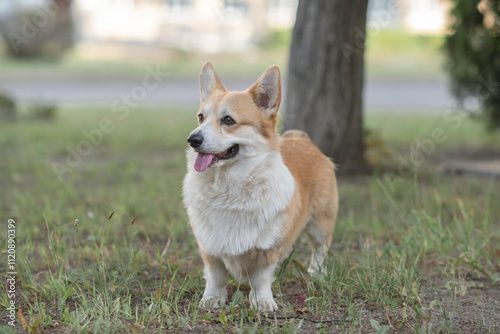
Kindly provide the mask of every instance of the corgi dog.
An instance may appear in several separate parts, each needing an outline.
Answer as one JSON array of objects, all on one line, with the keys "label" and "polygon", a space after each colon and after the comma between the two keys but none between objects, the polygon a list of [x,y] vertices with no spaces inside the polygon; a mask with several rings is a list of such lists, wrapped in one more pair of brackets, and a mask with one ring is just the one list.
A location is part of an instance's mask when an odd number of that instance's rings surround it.
[{"label": "corgi dog", "polygon": [[204,264],[204,275],[206,285],[200,305],[209,308],[218,308],[224,305],[228,297],[226,286],[228,272],[238,282],[248,279],[251,287],[249,298],[252,307],[261,311],[275,311],[279,308],[274,300],[271,288],[277,266],[289,255],[298,236],[304,230],[312,246],[312,254],[309,273],[322,272],[322,265],[332,239],[338,208],[338,198],[334,164],[313,144],[306,133],[296,130],[287,131],[281,136],[277,133],[278,113],[281,101],[280,69],[276,66],[269,67],[252,87],[244,91],[227,91],[221,82],[212,65],[208,62],[203,66],[200,76],[201,104],[197,115],[199,126],[191,132],[187,140],[190,146],[187,152],[188,169],[183,186],[184,203]]}]

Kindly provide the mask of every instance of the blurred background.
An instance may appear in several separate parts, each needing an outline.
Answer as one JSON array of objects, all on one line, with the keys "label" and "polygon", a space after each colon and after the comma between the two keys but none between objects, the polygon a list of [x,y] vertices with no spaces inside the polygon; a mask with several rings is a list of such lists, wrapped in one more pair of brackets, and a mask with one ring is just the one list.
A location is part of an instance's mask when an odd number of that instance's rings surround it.
[{"label": "blurred background", "polygon": [[[88,112],[94,107],[109,113],[125,108],[135,112],[145,107],[154,110],[195,110],[199,102],[198,73],[205,61],[211,61],[228,89],[241,90],[250,86],[266,67],[278,64],[283,72],[283,87],[286,93],[289,55],[293,29],[299,0],[3,0],[0,5],[0,112],[2,120],[52,119],[69,110]],[[491,130],[499,127],[498,31],[498,2],[484,0],[475,2],[439,0],[369,0],[365,38],[363,103],[365,146],[377,148],[373,154],[367,152],[368,162],[375,166],[385,160],[384,142],[391,137],[391,132],[411,125],[415,117],[427,117],[423,124],[445,119],[448,112],[460,112],[460,119],[481,118],[485,97],[489,99],[489,115],[496,114],[485,121]],[[416,131],[404,139],[409,143],[421,133]],[[484,145],[472,134],[471,146]],[[488,143],[497,139],[488,133]],[[481,128],[480,122],[476,122],[477,129]]]},{"label": "blurred background", "polygon": [[[0,60],[0,89],[18,102],[43,101],[57,104],[91,102],[109,102],[128,90],[144,75],[148,65],[160,66],[168,75],[161,87],[152,91],[142,103],[195,106],[198,102],[198,91],[196,77],[204,61],[212,61],[230,89],[244,89],[268,66],[277,63],[286,76],[291,33],[297,9],[297,0],[106,0],[100,1],[64,0],[4,0],[0,5],[0,31],[3,37]],[[406,0],[398,2],[383,0],[369,1],[366,61],[365,107],[367,111],[388,110],[396,112],[419,111],[431,111],[454,107],[454,101],[447,87],[441,48],[449,21],[450,1],[434,0]]]}]

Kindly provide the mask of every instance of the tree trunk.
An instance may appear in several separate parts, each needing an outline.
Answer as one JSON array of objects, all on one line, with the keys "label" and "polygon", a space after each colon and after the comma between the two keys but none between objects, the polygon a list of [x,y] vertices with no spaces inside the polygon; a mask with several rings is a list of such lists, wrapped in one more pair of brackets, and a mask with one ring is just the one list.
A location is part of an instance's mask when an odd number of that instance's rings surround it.
[{"label": "tree trunk", "polygon": [[311,138],[324,154],[332,158],[339,167],[340,172],[354,174],[366,171],[364,156],[362,107],[364,56],[367,0],[299,0],[296,22],[293,31],[289,63],[287,92],[285,104],[286,112],[284,120],[284,129],[299,129],[308,133]]}]

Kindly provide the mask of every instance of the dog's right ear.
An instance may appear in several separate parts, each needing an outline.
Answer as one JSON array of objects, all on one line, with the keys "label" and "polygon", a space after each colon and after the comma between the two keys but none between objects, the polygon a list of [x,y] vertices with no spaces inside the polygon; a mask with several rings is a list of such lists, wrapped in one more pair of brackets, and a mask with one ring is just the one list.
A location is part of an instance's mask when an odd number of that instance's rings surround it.
[{"label": "dog's right ear", "polygon": [[257,81],[249,90],[253,97],[255,103],[266,116],[276,116],[281,102],[281,77],[279,69],[276,65],[268,68]]},{"label": "dog's right ear", "polygon": [[210,62],[206,62],[203,67],[201,71],[199,80],[200,82],[201,100],[202,104],[213,92],[217,90],[221,90],[226,91],[225,87],[223,85],[220,80],[211,63]]}]

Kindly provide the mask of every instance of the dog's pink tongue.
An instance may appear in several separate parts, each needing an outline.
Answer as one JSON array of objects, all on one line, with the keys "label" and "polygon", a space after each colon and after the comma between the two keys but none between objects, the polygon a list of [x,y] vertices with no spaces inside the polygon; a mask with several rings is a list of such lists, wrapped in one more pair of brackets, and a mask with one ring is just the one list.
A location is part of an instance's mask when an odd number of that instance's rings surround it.
[{"label": "dog's pink tongue", "polygon": [[209,167],[213,160],[214,156],[213,154],[207,154],[201,153],[199,152],[196,159],[194,167],[197,172],[202,172],[206,170]]}]

